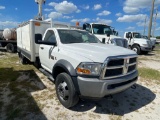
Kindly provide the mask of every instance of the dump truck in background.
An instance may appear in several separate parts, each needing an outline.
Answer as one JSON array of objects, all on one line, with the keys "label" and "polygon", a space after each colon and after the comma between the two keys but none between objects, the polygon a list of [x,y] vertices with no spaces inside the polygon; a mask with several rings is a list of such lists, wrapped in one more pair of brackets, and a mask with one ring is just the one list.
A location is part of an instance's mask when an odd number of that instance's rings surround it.
[{"label": "dump truck in background", "polygon": [[8,51],[6,52],[10,52],[13,53],[17,51],[17,42],[16,29],[11,29],[7,28],[3,30],[0,30],[0,47],[4,48]]}]

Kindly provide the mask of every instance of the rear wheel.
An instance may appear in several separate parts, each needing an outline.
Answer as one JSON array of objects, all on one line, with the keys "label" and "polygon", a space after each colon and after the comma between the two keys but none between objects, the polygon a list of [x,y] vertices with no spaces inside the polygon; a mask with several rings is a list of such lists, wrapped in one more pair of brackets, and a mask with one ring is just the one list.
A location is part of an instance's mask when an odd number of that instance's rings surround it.
[{"label": "rear wheel", "polygon": [[19,52],[19,57],[20,61],[23,65],[28,63],[28,61],[26,57],[20,53]]},{"label": "rear wheel", "polygon": [[69,75],[66,73],[60,73],[56,78],[56,83],[55,81],[56,89],[56,93],[58,98],[60,102],[64,107],[68,108],[72,107],[78,103],[79,99],[78,94],[76,92],[74,85],[70,76],[71,75]]},{"label": "rear wheel", "polygon": [[6,48],[7,52],[14,53],[16,50],[15,46],[13,44],[9,43],[6,45]]},{"label": "rear wheel", "polygon": [[138,45],[134,45],[132,48],[133,52],[134,51],[139,55],[141,52],[141,50],[139,46]]}]

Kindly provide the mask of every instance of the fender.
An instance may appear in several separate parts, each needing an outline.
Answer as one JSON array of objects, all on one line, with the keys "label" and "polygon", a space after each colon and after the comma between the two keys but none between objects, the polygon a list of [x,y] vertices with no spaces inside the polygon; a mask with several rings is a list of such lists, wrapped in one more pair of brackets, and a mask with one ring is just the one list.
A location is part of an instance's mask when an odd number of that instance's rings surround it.
[{"label": "fender", "polygon": [[55,73],[57,67],[60,67],[64,69],[69,75],[73,77],[76,76],[77,76],[77,74],[74,68],[71,63],[65,60],[61,59],[62,60],[57,61],[53,68],[52,72],[54,77],[55,75],[56,71]]}]

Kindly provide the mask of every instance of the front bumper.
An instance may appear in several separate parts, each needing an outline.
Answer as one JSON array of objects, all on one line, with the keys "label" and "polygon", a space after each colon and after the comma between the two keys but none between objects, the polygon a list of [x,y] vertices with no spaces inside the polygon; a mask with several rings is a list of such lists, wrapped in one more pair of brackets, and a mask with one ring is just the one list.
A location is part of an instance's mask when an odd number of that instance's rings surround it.
[{"label": "front bumper", "polygon": [[152,51],[152,46],[151,48],[149,47],[141,47],[141,50],[144,51],[149,51],[147,52]]},{"label": "front bumper", "polygon": [[125,90],[130,87],[137,81],[138,75],[138,71],[135,71],[135,72],[129,75],[113,79],[107,80],[101,80],[97,78],[86,78],[78,76],[77,80],[78,82],[79,91],[81,96],[95,98],[101,98],[107,95],[118,93]]}]

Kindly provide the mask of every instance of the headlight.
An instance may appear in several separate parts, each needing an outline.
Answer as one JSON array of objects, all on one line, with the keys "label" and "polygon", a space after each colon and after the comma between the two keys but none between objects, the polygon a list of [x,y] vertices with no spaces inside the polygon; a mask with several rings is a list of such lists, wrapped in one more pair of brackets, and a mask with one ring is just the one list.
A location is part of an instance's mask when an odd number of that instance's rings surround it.
[{"label": "headlight", "polygon": [[144,47],[148,47],[148,44],[142,44]]},{"label": "headlight", "polygon": [[100,74],[101,66],[103,64],[97,63],[89,63],[85,62],[87,63],[82,63],[79,65],[78,66],[76,69],[77,73],[77,74],[84,75],[89,75],[98,76]]}]

